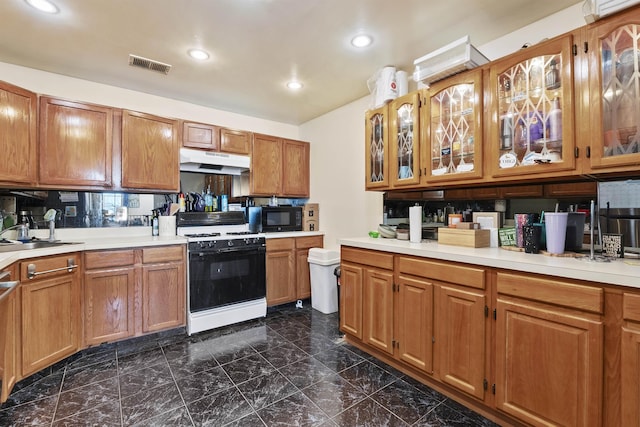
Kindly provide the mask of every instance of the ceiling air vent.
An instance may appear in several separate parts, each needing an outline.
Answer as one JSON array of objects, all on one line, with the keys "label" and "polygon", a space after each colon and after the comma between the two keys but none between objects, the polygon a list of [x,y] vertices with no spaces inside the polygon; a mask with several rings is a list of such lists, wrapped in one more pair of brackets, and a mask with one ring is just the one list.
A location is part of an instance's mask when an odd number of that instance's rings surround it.
[{"label": "ceiling air vent", "polygon": [[129,65],[131,66],[138,67],[165,74],[166,75],[171,70],[171,65],[156,61],[146,58],[130,54],[129,57]]}]

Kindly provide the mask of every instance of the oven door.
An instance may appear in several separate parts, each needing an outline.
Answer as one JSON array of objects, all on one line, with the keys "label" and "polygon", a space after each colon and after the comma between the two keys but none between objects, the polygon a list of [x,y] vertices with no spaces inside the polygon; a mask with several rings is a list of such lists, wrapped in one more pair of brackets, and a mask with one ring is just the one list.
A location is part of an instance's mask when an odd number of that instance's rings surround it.
[{"label": "oven door", "polygon": [[241,302],[249,301],[266,297],[265,247],[246,249],[235,249],[227,251],[211,252],[189,252],[189,290],[190,312],[196,312]]}]

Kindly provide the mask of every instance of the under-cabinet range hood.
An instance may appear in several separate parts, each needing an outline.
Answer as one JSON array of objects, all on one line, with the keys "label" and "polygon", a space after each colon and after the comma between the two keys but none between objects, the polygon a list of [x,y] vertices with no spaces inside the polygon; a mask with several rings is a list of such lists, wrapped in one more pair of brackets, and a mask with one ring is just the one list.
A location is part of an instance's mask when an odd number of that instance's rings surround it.
[{"label": "under-cabinet range hood", "polygon": [[245,155],[241,155],[225,153],[196,150],[194,149],[180,148],[180,171],[211,174],[239,175],[250,169],[250,157]]}]

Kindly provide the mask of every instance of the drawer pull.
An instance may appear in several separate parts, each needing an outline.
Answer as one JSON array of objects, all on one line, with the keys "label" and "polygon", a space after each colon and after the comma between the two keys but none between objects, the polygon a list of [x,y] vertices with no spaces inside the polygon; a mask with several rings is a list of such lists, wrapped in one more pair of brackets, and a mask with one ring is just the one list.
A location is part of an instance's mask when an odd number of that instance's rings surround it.
[{"label": "drawer pull", "polygon": [[36,264],[29,264],[27,267],[27,276],[30,280],[40,275],[66,270],[70,273],[79,266],[75,264],[75,261],[72,257],[67,260],[67,267],[63,267],[39,272],[36,271]]},{"label": "drawer pull", "polygon": [[1,301],[10,294],[13,289],[19,284],[19,281],[7,281],[3,282],[0,282],[0,290],[3,289],[5,290],[0,295],[0,301]]}]

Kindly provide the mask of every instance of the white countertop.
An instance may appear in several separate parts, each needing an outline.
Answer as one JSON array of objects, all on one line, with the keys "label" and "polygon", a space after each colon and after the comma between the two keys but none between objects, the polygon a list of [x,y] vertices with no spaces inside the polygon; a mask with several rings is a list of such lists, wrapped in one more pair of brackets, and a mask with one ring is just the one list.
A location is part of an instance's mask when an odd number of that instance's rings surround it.
[{"label": "white countertop", "polygon": [[588,255],[585,259],[566,257],[557,257],[540,254],[530,254],[505,250],[500,248],[471,248],[440,244],[436,241],[424,240],[420,243],[391,239],[363,237],[339,239],[340,245],[430,258],[526,272],[544,274],[561,277],[607,284],[618,285],[640,288],[640,260],[632,259],[617,259],[611,262],[598,262],[589,260]]}]

